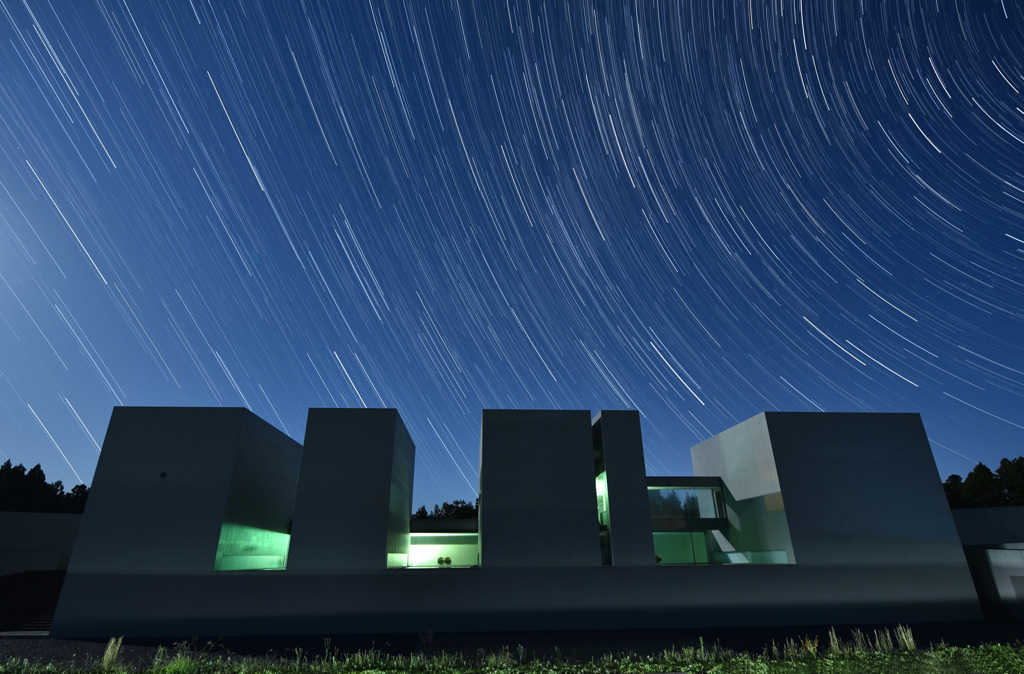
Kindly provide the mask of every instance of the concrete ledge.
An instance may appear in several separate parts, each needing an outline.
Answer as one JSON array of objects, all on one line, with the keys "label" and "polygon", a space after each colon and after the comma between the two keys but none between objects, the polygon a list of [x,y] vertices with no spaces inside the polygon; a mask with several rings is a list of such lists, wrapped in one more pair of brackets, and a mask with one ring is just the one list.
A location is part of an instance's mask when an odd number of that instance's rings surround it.
[{"label": "concrete ledge", "polygon": [[82,611],[65,612],[50,630],[56,638],[105,638],[111,635],[172,637],[197,635],[402,633],[516,631],[563,629],[662,629],[700,627],[915,622],[981,619],[973,586],[962,587],[960,567],[814,567],[741,565],[727,566],[649,568],[611,567],[542,568],[395,569],[369,573],[296,575],[273,572],[228,572],[203,576],[117,576],[84,574],[68,578],[64,591]]}]

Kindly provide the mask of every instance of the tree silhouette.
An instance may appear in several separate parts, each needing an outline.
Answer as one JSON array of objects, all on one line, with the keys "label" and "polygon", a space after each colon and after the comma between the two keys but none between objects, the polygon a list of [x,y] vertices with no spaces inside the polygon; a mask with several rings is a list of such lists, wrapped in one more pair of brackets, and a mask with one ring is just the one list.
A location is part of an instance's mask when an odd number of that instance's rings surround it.
[{"label": "tree silhouette", "polygon": [[967,476],[963,484],[963,493],[966,501],[976,507],[992,507],[1000,505],[1003,500],[997,476],[987,466],[979,462]]},{"label": "tree silhouette", "polygon": [[435,504],[432,511],[428,511],[425,505],[421,505],[412,515],[412,519],[476,519],[478,515],[478,499],[476,505],[460,499],[450,502],[445,502],[439,506]]},{"label": "tree silhouette", "polygon": [[1024,456],[1011,460],[1006,458],[1002,459],[996,473],[1003,495],[1003,500],[1006,505],[1015,506],[1024,505]]},{"label": "tree silhouette", "polygon": [[947,500],[951,508],[965,508],[1024,505],[1024,456],[1011,460],[1006,458],[1002,459],[995,473],[984,464],[979,462],[965,478],[952,473],[943,484]]},{"label": "tree silhouette", "polygon": [[682,501],[679,496],[679,490],[671,489],[650,489],[648,492],[650,508],[652,517],[699,517],[699,512],[696,493],[690,491],[685,491],[685,496]]},{"label": "tree silhouette", "polygon": [[62,482],[47,483],[44,471],[39,464],[28,470],[21,464],[13,466],[12,461],[8,460],[0,466],[0,511],[30,512],[83,513],[89,490],[84,484],[76,485],[70,492],[66,492]]},{"label": "tree silhouette", "polygon": [[963,493],[963,480],[961,476],[957,474],[951,474],[947,479],[943,485],[948,504],[950,508],[961,508],[968,507],[966,498]]},{"label": "tree silhouette", "polygon": [[666,517],[666,505],[664,496],[662,494],[662,490],[658,490],[649,490],[648,493],[650,509],[652,517]]},{"label": "tree silhouette", "polygon": [[688,492],[682,504],[683,516],[688,517],[696,518],[700,517],[698,500],[697,495],[693,492]]}]

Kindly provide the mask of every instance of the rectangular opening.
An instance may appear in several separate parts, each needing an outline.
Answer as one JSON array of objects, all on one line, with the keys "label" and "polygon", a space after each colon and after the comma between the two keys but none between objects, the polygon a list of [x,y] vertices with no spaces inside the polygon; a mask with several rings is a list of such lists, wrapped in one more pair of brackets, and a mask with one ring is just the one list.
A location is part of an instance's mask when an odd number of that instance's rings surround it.
[{"label": "rectangular opening", "polygon": [[595,483],[599,524],[604,527],[608,527],[608,500],[607,477],[607,473],[603,471],[595,478]]},{"label": "rectangular opening", "polygon": [[411,533],[408,560],[408,568],[453,568],[479,566],[479,537],[477,533],[442,533],[419,532]]},{"label": "rectangular opening", "polygon": [[273,570],[285,570],[290,539],[289,534],[231,522],[224,522],[221,529],[214,567],[214,571]]},{"label": "rectangular opening", "polygon": [[708,519],[725,517],[724,505],[720,488],[714,487],[682,487],[678,488],[664,487],[648,487],[648,494],[652,518],[667,518]]},{"label": "rectangular opening", "polygon": [[[648,477],[648,493],[655,552],[659,565],[716,564],[788,564],[793,562],[786,550],[756,539],[752,540],[731,524],[725,507],[724,488],[719,478],[699,476],[695,477]],[[763,512],[785,514],[780,493],[775,493],[753,499]]]}]

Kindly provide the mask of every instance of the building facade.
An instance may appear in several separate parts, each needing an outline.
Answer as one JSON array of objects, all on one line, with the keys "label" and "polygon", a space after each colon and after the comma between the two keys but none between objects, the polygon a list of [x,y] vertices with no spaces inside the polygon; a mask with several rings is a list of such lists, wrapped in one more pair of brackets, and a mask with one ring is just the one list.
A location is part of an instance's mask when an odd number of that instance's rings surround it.
[{"label": "building facade", "polygon": [[54,637],[154,636],[502,631],[560,629],[623,629],[980,619],[979,600],[920,418],[917,414],[763,413],[690,449],[695,476],[655,477],[646,475],[638,412],[484,410],[481,429],[478,520],[410,520],[415,448],[397,410],[311,409],[302,446],[242,408],[116,408],[113,413],[51,630]]}]

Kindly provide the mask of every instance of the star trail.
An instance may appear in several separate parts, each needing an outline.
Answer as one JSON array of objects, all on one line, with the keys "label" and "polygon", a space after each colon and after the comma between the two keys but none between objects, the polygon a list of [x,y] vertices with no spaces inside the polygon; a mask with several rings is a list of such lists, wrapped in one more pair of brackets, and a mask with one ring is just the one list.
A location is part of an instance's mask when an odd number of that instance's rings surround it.
[{"label": "star trail", "polygon": [[690,474],[689,447],[763,410],[921,412],[942,477],[1024,451],[1024,7],[998,1],[948,0],[891,3],[788,0],[757,2],[314,2],[0,1],[0,461],[43,465],[50,479],[90,482],[112,405],[244,406],[301,441],[308,406],[397,407],[417,445],[416,504],[475,497],[481,408],[639,409],[651,475]]}]

